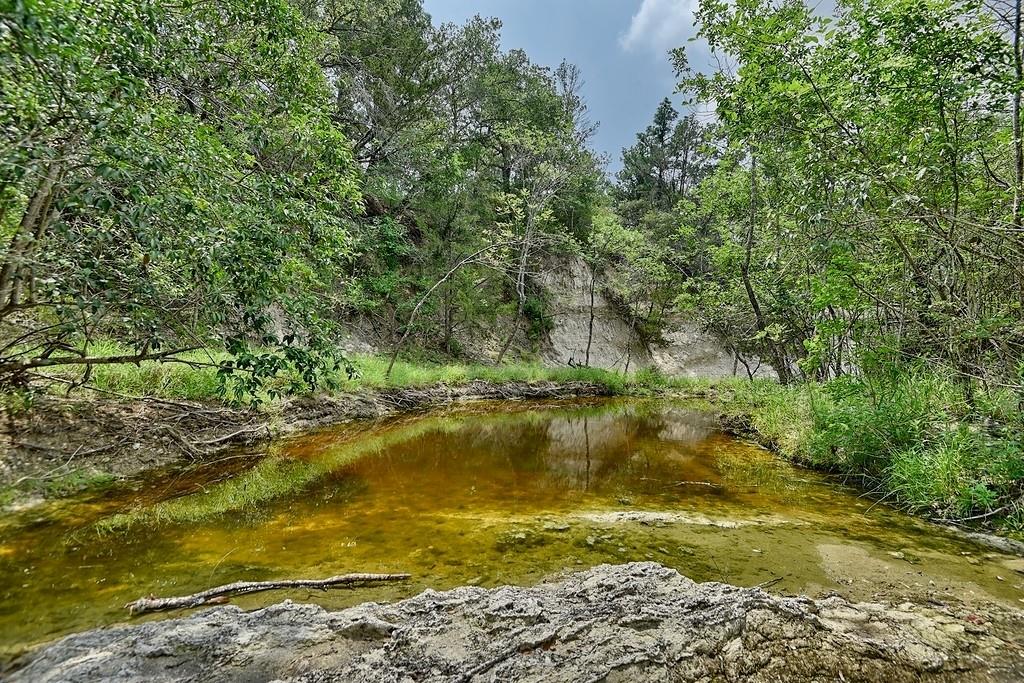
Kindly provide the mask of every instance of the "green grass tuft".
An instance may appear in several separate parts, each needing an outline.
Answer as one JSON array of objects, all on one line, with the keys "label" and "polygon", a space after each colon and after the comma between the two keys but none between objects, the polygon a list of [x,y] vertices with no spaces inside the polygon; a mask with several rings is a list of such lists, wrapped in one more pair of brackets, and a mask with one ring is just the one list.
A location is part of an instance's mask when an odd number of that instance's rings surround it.
[{"label": "green grass tuft", "polygon": [[718,403],[727,414],[746,417],[760,440],[791,460],[853,477],[886,501],[933,518],[956,522],[984,521],[1006,532],[1024,534],[1024,417],[1006,390],[985,391],[975,386],[968,397],[965,386],[935,372],[906,370],[873,377],[845,378],[830,383],[783,386],[772,382],[724,383],[717,389]]}]

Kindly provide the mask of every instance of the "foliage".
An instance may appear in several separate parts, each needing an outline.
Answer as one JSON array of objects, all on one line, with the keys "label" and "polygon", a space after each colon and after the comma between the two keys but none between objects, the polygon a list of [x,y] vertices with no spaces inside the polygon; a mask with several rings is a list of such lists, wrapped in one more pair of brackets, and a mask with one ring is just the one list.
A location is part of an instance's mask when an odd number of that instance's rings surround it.
[{"label": "foliage", "polygon": [[[585,147],[591,133],[578,69],[566,63],[554,70],[533,64],[522,50],[501,51],[498,21],[477,18],[462,26],[434,26],[419,0],[305,2],[300,0],[210,3],[157,0],[29,0],[4,7],[0,16],[0,236],[6,243],[0,271],[0,381],[22,385],[47,368],[82,367],[81,382],[109,363],[182,358],[190,349],[214,346],[228,351],[219,359],[222,395],[246,401],[327,381],[345,362],[336,349],[341,330],[352,317],[367,322],[385,344],[412,333],[424,345],[436,338],[451,353],[460,333],[488,324],[510,298],[518,302],[517,328],[540,254],[586,238],[599,178],[598,161]],[[125,351],[104,357],[101,340],[113,338]],[[533,330],[545,315],[531,294]],[[431,295],[417,320],[417,299]],[[432,286],[455,266],[439,291]]]},{"label": "foliage", "polygon": [[629,227],[614,213],[603,207],[595,215],[588,251],[595,262],[593,266],[603,271],[604,290],[613,302],[618,304],[635,334],[644,341],[656,340],[665,321],[664,317],[673,299],[676,283],[669,262],[670,251],[663,243],[652,239],[643,229]]},{"label": "foliage", "polygon": [[942,520],[958,522],[999,522],[1012,531],[1015,515],[1020,513],[1021,484],[1024,474],[1021,445],[1024,434],[1024,416],[1006,403],[1013,396],[1004,390],[992,389],[973,408],[966,403],[961,385],[926,369],[895,373],[885,378],[837,379],[822,385],[806,384],[783,386],[766,380],[720,387],[718,396],[728,414],[749,419],[757,438],[789,458],[854,479],[886,502]]},{"label": "foliage", "polygon": [[[597,368],[553,368],[529,364],[491,365],[399,360],[387,377],[387,359],[372,355],[350,354],[347,360],[352,366],[351,375],[344,367],[333,369],[317,384],[304,383],[302,377],[293,370],[285,372],[264,384],[260,398],[266,401],[265,409],[274,410],[277,399],[290,392],[308,395],[389,387],[422,387],[441,384],[454,386],[477,380],[499,383],[552,381],[557,382],[581,381],[602,385],[612,394],[627,393],[632,385],[643,382],[642,377],[632,378]],[[143,361],[139,363],[98,366],[89,382],[92,389],[130,397],[152,397],[206,401],[219,401],[225,398],[218,376],[220,365],[233,357],[224,351],[203,350],[180,354],[179,362]],[[33,395],[25,392],[6,392],[2,395],[9,408],[29,404]],[[97,342],[97,352],[109,355],[121,355],[128,348],[111,342]],[[54,371],[54,376],[72,380],[77,376],[72,368],[59,368]]]},{"label": "foliage", "polygon": [[625,149],[622,154],[623,168],[617,175],[619,183],[617,189],[618,198],[622,204],[629,203],[629,207],[623,206],[623,213],[628,217],[638,209],[641,215],[650,211],[670,212],[703,178],[712,169],[717,151],[713,145],[711,126],[701,123],[693,113],[681,118],[667,97],[659,104],[651,124],[637,135],[637,143],[632,147]]},{"label": "foliage", "polygon": [[801,3],[747,0],[729,4],[708,0],[699,5],[700,34],[722,60],[736,67],[708,74],[692,73],[681,50],[676,52],[682,89],[717,108],[725,153],[712,174],[702,182],[693,205],[679,207],[681,234],[688,242],[680,257],[692,266],[684,303],[699,312],[707,327],[726,337],[739,352],[770,359],[784,380],[794,373],[807,378],[837,377],[867,363],[862,353],[883,351],[896,360],[924,359],[943,364],[965,381],[994,380],[1021,387],[1019,371],[1024,349],[1020,294],[1024,280],[1024,241],[1014,207],[1021,192],[1021,178],[1014,173],[1014,122],[1005,114],[1013,92],[1021,90],[1009,39],[985,6],[967,1],[848,0],[837,5],[835,19],[816,16]]},{"label": "foliage", "polygon": [[[0,129],[4,137],[0,159],[1,218],[8,245],[0,272],[0,322],[10,343],[1,354],[0,371],[8,382],[23,380],[26,370],[70,364],[89,367],[112,360],[95,354],[93,339],[116,335],[137,358],[168,357],[213,338],[235,347],[245,338],[286,347],[267,371],[290,366],[309,373],[316,365],[295,349],[322,345],[332,324],[328,317],[333,284],[350,253],[348,234],[359,196],[356,171],[347,138],[328,117],[329,87],[318,62],[321,38],[285,0],[224,3],[32,0],[11,5],[2,15],[0,85]],[[302,341],[280,332],[281,328],[302,329]],[[263,367],[253,364],[246,374],[258,382]]]},{"label": "foliage", "polygon": [[349,2],[338,0],[308,11],[329,28],[323,63],[338,91],[333,116],[342,123],[364,170],[364,196],[368,217],[355,225],[356,253],[350,273],[352,301],[343,313],[367,318],[380,339],[398,348],[405,340],[451,353],[460,346],[459,339],[489,328],[510,299],[516,307],[509,344],[518,330],[528,299],[536,298],[530,274],[537,269],[542,252],[560,251],[586,239],[599,176],[597,159],[585,148],[594,127],[587,121],[579,69],[566,63],[553,70],[534,64],[523,51],[500,49],[500,21],[476,17],[462,26],[432,24],[418,0],[398,0],[347,12]]}]

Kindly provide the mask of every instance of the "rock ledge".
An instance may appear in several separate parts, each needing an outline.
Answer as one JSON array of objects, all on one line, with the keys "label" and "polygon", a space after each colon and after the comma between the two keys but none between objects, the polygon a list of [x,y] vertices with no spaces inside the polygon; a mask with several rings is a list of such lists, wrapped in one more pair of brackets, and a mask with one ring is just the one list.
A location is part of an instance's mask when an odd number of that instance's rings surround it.
[{"label": "rock ledge", "polygon": [[[656,563],[605,565],[536,587],[460,588],[445,592],[429,591],[393,605],[369,603],[333,613],[315,605],[286,602],[248,613],[234,607],[217,607],[182,618],[97,630],[70,636],[34,653],[9,680],[38,682],[133,681],[431,681],[839,681],[1024,681],[1021,646],[973,618],[964,618],[947,609],[848,602],[836,596],[820,600],[773,596],[759,589],[744,589],[717,583],[698,584]],[[1002,614],[1019,627],[1020,614]]]}]

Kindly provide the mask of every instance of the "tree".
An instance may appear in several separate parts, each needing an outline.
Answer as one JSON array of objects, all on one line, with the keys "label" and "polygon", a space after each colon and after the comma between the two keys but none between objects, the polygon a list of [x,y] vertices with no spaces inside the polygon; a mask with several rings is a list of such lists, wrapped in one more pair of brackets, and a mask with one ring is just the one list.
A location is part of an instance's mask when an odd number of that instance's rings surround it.
[{"label": "tree", "polygon": [[686,197],[710,168],[715,154],[710,138],[710,128],[699,122],[693,113],[681,118],[669,99],[665,98],[658,106],[652,124],[637,136],[637,144],[623,151],[623,168],[618,174],[620,202],[634,201],[641,205],[644,211],[656,210],[671,211],[680,199]]},{"label": "tree", "polygon": [[[317,60],[321,36],[283,0],[205,5],[117,0],[32,0],[2,14],[0,84],[2,221],[8,244],[0,271],[0,324],[7,342],[0,355],[0,373],[6,382],[22,382],[34,368],[174,358],[182,351],[218,339],[237,354],[223,376],[240,380],[239,393],[256,388],[250,381],[292,367],[312,383],[328,364],[330,320],[323,304],[348,253],[348,227],[357,210],[357,178],[347,139],[326,116],[329,91]],[[130,351],[112,357],[93,354],[95,340],[117,337]],[[278,352],[251,352],[249,341],[278,348]]]},{"label": "tree", "polygon": [[[732,5],[704,1],[698,13],[701,35],[732,70],[701,75],[688,71],[684,53],[677,53],[683,89],[716,106],[728,152],[682,219],[684,233],[695,240],[692,261],[704,264],[689,283],[688,302],[696,302],[709,327],[730,330],[732,344],[756,351],[779,365],[795,360],[809,377],[830,377],[871,362],[863,353],[869,349],[899,359],[924,358],[947,365],[957,376],[1017,384],[1024,339],[1020,328],[1021,252],[1015,229],[1016,150],[1013,118],[1005,113],[1017,82],[1012,33],[1000,34],[984,7],[970,2],[947,1],[925,5],[899,0],[873,0],[840,3],[835,21],[814,16],[801,3],[743,0]],[[713,225],[712,235],[697,235],[693,225]],[[738,282],[744,297],[733,297]]]}]

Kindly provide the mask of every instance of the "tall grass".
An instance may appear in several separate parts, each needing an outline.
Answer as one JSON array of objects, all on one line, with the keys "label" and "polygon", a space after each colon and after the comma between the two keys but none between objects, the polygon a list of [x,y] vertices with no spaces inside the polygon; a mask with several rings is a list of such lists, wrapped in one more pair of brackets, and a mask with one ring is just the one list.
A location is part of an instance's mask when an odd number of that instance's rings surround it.
[{"label": "tall grass", "polygon": [[789,458],[858,479],[858,483],[898,506],[935,518],[957,522],[995,522],[1010,531],[1024,532],[1024,418],[1011,391],[974,386],[968,391],[964,383],[934,371],[904,367],[857,378],[845,378],[821,385],[811,384],[784,386],[769,382],[732,384],[718,396],[727,413],[746,416],[762,440]]},{"label": "tall grass", "polygon": [[344,388],[420,387],[439,384],[457,385],[479,380],[496,383],[553,381],[558,382],[586,382],[604,386],[612,393],[625,393],[631,380],[618,373],[595,368],[550,368],[535,364],[525,364],[494,366],[479,364],[434,364],[399,361],[395,363],[391,375],[387,376],[388,358],[366,355],[353,357],[353,364],[359,373],[359,378],[341,383]]},{"label": "tall grass", "polygon": [[812,406],[818,392],[811,385],[781,385],[771,380],[759,379],[754,381],[732,380],[719,384],[716,389],[715,402],[721,406],[728,415],[749,419],[749,426],[756,434],[761,442],[791,460],[805,462],[809,460],[808,446],[813,432]]},{"label": "tall grass", "polygon": [[[100,365],[94,366],[88,378],[88,385],[98,390],[134,397],[154,397],[203,401],[217,399],[219,386],[216,364],[228,359],[228,354],[215,350],[186,352],[180,356],[181,362],[145,361],[137,364]],[[109,341],[103,341],[90,344],[90,354],[94,356],[113,356],[130,354],[135,351],[128,346]],[[50,370],[46,375],[70,381],[83,380],[83,369],[76,366],[59,366]]]}]

